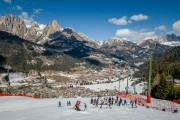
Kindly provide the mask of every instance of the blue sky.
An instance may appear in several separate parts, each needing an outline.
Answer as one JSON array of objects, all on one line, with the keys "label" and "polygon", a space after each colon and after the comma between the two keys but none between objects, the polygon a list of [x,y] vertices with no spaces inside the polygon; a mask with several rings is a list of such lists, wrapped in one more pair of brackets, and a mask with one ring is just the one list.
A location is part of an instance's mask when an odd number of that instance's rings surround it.
[{"label": "blue sky", "polygon": [[27,24],[31,24],[31,22],[35,21],[41,24],[46,24],[52,20],[56,19],[62,27],[70,27],[75,29],[76,31],[81,32],[93,39],[103,41],[109,38],[113,37],[117,37],[127,39],[134,41],[141,39],[154,37],[167,34],[168,33],[175,33],[180,36],[180,0],[0,0],[0,15],[2,16],[10,13],[23,18],[26,19]]}]

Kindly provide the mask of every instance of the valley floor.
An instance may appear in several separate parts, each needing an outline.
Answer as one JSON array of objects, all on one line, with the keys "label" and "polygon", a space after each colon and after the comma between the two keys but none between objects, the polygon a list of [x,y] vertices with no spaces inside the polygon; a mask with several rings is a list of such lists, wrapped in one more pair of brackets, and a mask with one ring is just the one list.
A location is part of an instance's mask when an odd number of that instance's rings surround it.
[{"label": "valley floor", "polygon": [[[119,119],[126,120],[178,120],[180,117],[180,113],[178,112],[179,113],[164,112],[159,110],[144,108],[146,107],[139,106],[136,108],[131,108],[128,106],[112,106],[112,110],[104,105],[103,108],[96,108],[92,105],[88,103],[90,103],[90,98],[67,98],[45,99],[37,99],[22,97],[0,97],[0,119],[3,120],[121,120]],[[72,109],[74,105],[77,100],[81,100],[81,104],[80,108],[82,109],[84,108],[84,104],[85,102],[88,106],[88,110],[84,111],[76,111]],[[72,106],[66,106],[66,101],[70,100]],[[58,107],[58,102],[61,101],[62,103],[62,107]]]}]

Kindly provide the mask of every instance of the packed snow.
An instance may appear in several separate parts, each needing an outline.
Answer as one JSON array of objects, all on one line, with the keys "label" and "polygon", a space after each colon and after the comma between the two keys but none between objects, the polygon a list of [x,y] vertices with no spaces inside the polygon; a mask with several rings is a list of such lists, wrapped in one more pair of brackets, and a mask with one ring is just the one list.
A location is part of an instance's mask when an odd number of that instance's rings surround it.
[{"label": "packed snow", "polygon": [[134,63],[136,67],[137,65],[137,67],[143,64],[145,63],[143,62],[137,62],[139,63]]},{"label": "packed snow", "polygon": [[[180,117],[180,113],[176,113],[166,112],[159,110],[152,109],[141,106],[139,106],[136,108],[132,108],[128,106],[119,106],[113,105],[111,109],[108,107],[104,105],[102,108],[98,107],[94,107],[90,102],[90,98],[67,98],[45,99],[37,99],[22,97],[0,97],[0,119],[3,120],[121,120],[119,119],[128,120],[178,120]],[[83,110],[83,104],[86,103],[88,107],[88,109],[84,111],[76,111],[72,109],[74,105],[77,100],[81,100],[81,104],[80,109]],[[67,99],[71,101],[71,106],[66,106]],[[61,101],[62,105],[62,107],[58,107],[58,102]]]},{"label": "packed snow", "polygon": [[[126,89],[125,89],[127,86],[127,79],[128,79],[128,84],[129,89],[128,90],[133,93],[134,93],[134,86],[131,86],[132,83],[138,79],[136,78],[132,79],[134,80],[129,80],[130,79],[126,78],[121,80],[120,81],[120,90],[119,87],[119,81],[118,81],[111,83],[106,83],[102,84],[104,83],[98,84],[87,85],[81,86],[87,88],[88,88],[92,90],[98,91],[103,90],[112,90],[114,89],[122,91],[126,91]],[[139,94],[143,92],[144,83],[139,83],[141,84],[137,84],[135,87],[136,94],[137,93]]]},{"label": "packed snow", "polygon": [[[15,82],[23,80],[25,78],[23,78],[21,73],[11,73],[10,72],[9,77],[11,81],[11,82]],[[3,79],[1,78],[7,74],[3,74],[1,75],[0,76],[0,80]]]}]

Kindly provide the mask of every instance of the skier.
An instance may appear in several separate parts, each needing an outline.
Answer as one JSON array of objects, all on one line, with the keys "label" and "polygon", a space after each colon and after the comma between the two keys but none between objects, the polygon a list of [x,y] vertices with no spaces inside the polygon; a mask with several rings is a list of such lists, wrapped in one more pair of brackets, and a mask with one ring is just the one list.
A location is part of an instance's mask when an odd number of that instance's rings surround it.
[{"label": "skier", "polygon": [[133,104],[134,104],[133,100],[130,100],[130,103],[133,109]]},{"label": "skier", "polygon": [[104,103],[103,99],[101,99],[101,104],[100,108],[102,108],[102,106]]},{"label": "skier", "polygon": [[99,101],[99,99],[97,99],[96,102],[96,107],[98,107]]},{"label": "skier", "polygon": [[135,107],[137,107],[137,99],[135,99],[134,104],[135,102]]},{"label": "skier", "polygon": [[112,106],[111,108],[111,103],[109,103],[109,107],[111,110]]},{"label": "skier", "polygon": [[117,102],[119,98],[117,95],[116,98]]},{"label": "skier", "polygon": [[124,105],[127,105],[127,102],[125,98],[124,101]]},{"label": "skier", "polygon": [[96,99],[94,99],[93,104],[94,105],[96,105]]},{"label": "skier", "polygon": [[61,107],[61,101],[59,101],[59,106],[57,107]]},{"label": "skier", "polygon": [[87,106],[85,102],[84,105],[84,111],[87,110]]},{"label": "skier", "polygon": [[122,103],[122,99],[120,97],[120,107]]},{"label": "skier", "polygon": [[91,103],[89,104],[93,104],[93,98],[91,98]]},{"label": "skier", "polygon": [[111,101],[112,106],[114,103],[114,98],[112,96]]},{"label": "skier", "polygon": [[118,104],[118,96],[116,96],[115,103],[116,104]]},{"label": "skier", "polygon": [[77,101],[75,105],[75,110],[80,111],[81,111],[79,107],[80,105],[80,101]]},{"label": "skier", "polygon": [[69,101],[67,101],[67,106],[69,106]]},{"label": "skier", "polygon": [[121,97],[118,103],[118,106],[121,106],[122,102],[122,101]]},{"label": "skier", "polygon": [[111,97],[109,97],[108,102],[110,105],[111,103]]}]

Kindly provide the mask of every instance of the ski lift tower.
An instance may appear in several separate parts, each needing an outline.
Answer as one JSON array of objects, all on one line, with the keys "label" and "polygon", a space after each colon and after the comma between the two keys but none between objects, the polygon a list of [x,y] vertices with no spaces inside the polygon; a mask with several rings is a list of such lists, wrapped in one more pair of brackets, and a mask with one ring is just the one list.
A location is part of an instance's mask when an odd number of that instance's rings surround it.
[{"label": "ski lift tower", "polygon": [[118,92],[120,92],[120,82],[121,80],[119,76],[119,81]]},{"label": "ski lift tower", "polygon": [[149,74],[148,85],[147,98],[147,103],[151,103],[151,84],[152,70],[152,59],[153,51],[156,46],[156,43],[155,46],[150,48],[150,57],[149,70]]},{"label": "ski lift tower", "polygon": [[[128,94],[129,85],[129,81],[131,78],[132,76],[130,72],[131,72],[130,67],[128,62],[128,72],[130,73],[127,77],[127,86],[125,87],[126,91],[126,94]],[[130,79],[129,78],[130,75]]]}]

